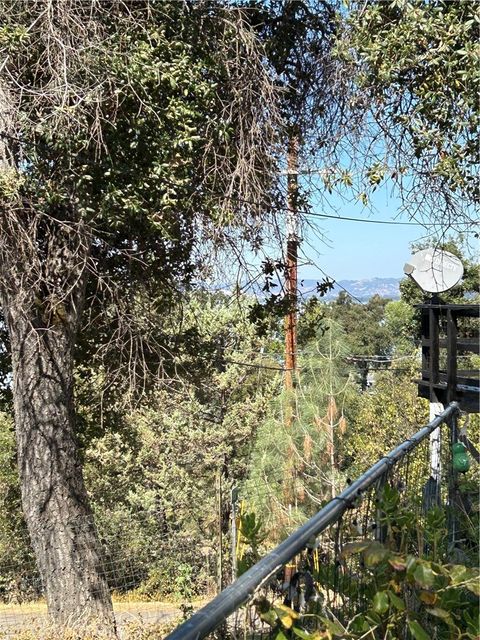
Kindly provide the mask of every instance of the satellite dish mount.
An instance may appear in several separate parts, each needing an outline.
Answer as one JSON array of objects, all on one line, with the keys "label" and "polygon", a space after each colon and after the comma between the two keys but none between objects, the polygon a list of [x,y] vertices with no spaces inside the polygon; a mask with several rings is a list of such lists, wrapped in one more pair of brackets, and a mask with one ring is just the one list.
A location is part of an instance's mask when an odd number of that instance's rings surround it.
[{"label": "satellite dish mount", "polygon": [[404,265],[404,273],[413,279],[420,288],[425,292],[435,294],[449,290],[459,282],[463,275],[464,270],[462,262],[456,256],[449,252],[438,249],[424,249],[412,255],[409,261]]}]

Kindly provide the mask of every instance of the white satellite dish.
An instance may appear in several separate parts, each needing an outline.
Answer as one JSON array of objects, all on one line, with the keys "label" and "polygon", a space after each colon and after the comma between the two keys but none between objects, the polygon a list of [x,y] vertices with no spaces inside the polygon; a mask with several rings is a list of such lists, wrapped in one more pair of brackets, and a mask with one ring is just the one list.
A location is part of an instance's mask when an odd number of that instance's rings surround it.
[{"label": "white satellite dish", "polygon": [[457,284],[462,277],[464,271],[462,262],[456,256],[449,252],[437,249],[424,249],[412,255],[409,261],[404,265],[404,273],[410,276],[425,292],[436,293],[447,291]]}]

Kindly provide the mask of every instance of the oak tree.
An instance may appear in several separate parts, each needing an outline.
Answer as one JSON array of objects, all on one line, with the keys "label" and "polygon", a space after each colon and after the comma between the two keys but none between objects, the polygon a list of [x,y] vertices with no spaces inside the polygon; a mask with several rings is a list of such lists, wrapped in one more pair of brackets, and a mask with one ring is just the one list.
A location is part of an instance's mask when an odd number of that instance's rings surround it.
[{"label": "oak tree", "polygon": [[186,287],[201,262],[202,248],[224,243],[237,231],[254,242],[264,225],[274,161],[274,91],[262,65],[262,51],[240,10],[217,3],[86,2],[69,0],[58,3],[2,0],[0,96],[0,299],[10,340],[17,447],[23,510],[44,585],[50,613],[57,622],[82,623],[94,617],[113,634],[114,618],[78,452],[73,375],[76,342],[81,335],[86,354],[117,353],[117,367],[133,389],[153,374],[161,373],[165,350],[157,341],[151,317],[161,321],[161,313],[142,302],[153,291],[171,292]]}]

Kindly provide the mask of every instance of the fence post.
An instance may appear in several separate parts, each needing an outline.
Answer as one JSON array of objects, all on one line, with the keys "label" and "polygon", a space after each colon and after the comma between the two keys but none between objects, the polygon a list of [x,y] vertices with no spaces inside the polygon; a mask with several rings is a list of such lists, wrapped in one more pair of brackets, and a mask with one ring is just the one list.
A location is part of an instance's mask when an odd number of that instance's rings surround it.
[{"label": "fence post", "polygon": [[232,582],[236,579],[237,575],[237,540],[236,517],[236,507],[238,499],[238,488],[234,486],[231,490],[231,544],[232,566]]},{"label": "fence post", "polygon": [[458,495],[458,474],[453,467],[453,446],[458,440],[458,410],[452,414],[448,424],[450,431],[450,452],[449,467],[448,490],[448,533],[449,547],[453,553],[457,537],[457,521]]},{"label": "fence post", "polygon": [[218,540],[217,559],[217,593],[221,593],[223,586],[223,563],[222,534],[223,517],[222,502],[222,470],[220,467],[217,471],[216,480],[216,498],[217,506],[216,504],[217,516],[217,536]]}]

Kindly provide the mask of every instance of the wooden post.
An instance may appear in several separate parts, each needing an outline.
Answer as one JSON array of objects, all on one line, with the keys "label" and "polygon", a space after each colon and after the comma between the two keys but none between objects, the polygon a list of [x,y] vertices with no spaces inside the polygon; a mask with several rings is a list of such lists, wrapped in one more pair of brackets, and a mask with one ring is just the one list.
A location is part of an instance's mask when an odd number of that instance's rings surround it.
[{"label": "wooden post", "polygon": [[457,374],[457,321],[451,309],[447,309],[447,404],[456,399]]},{"label": "wooden post", "polygon": [[219,467],[216,477],[216,489],[217,511],[217,535],[218,539],[217,560],[217,590],[219,594],[222,591],[223,585],[223,580],[222,576],[223,572],[223,563],[222,540],[222,469]]}]

